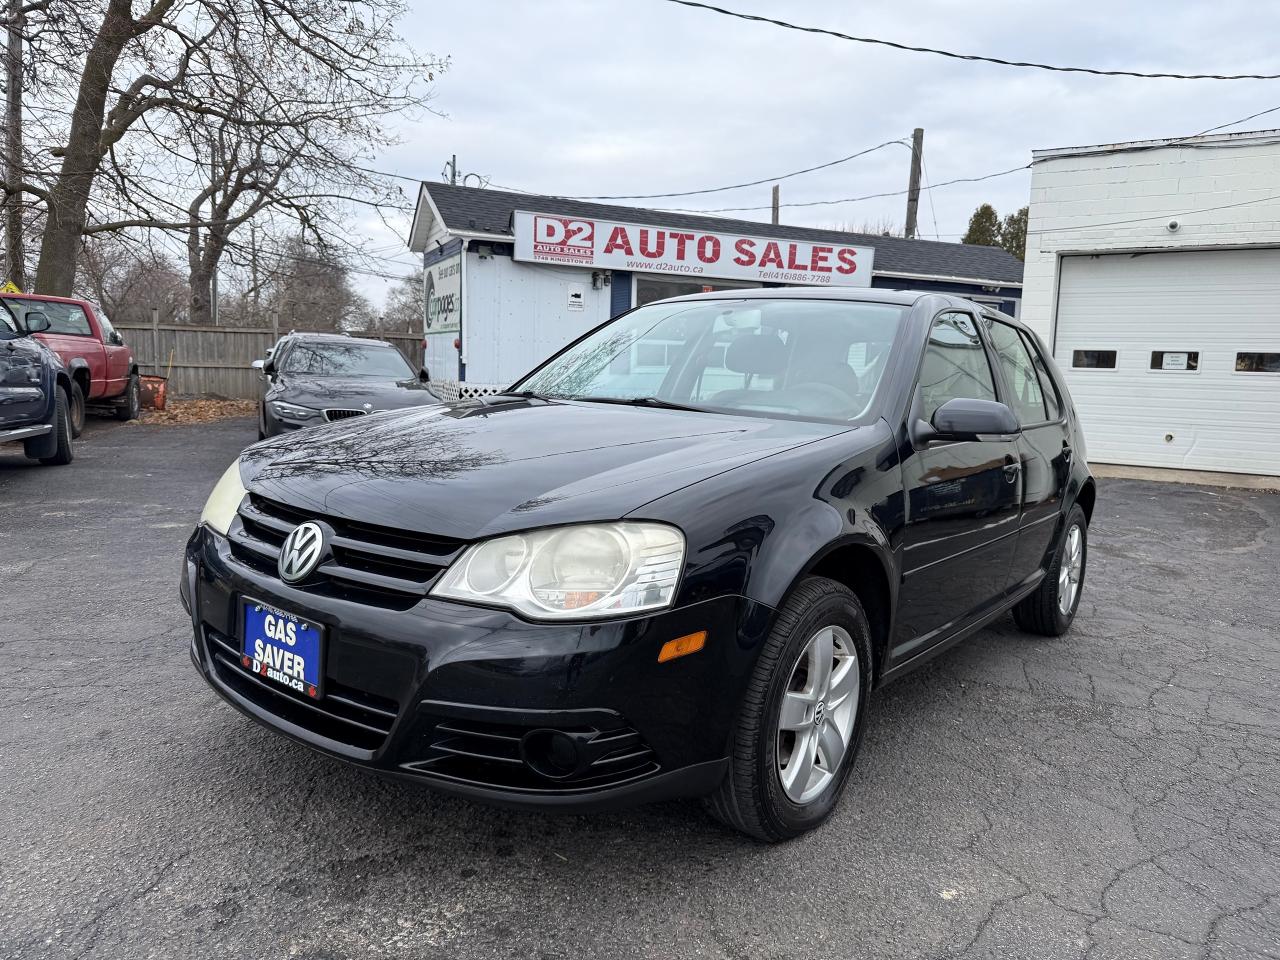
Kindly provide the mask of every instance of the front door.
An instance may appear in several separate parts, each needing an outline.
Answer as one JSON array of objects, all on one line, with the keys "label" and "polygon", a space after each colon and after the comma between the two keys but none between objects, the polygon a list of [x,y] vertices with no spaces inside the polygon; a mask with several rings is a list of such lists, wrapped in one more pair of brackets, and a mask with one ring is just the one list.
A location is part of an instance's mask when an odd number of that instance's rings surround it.
[{"label": "front door", "polygon": [[[933,442],[911,452],[903,463],[908,519],[904,535],[903,579],[890,666],[909,660],[998,605],[1004,593],[1017,540],[1022,485],[1018,446],[1015,440],[997,439],[967,442]],[[912,415],[929,423],[936,409],[951,398],[998,399],[990,358],[972,314],[947,310],[933,321],[921,366]]]}]

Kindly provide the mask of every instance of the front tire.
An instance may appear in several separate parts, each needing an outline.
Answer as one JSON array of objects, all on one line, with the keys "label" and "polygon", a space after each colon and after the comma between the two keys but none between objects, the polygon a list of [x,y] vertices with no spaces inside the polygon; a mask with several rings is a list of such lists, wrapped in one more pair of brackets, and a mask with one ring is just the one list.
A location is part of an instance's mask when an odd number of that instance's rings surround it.
[{"label": "front tire", "polygon": [[1087,520],[1080,505],[1074,505],[1068,514],[1052,563],[1038,588],[1013,608],[1014,620],[1022,630],[1047,636],[1062,636],[1070,628],[1077,610],[1083,590],[1088,551]]},{"label": "front tire", "polygon": [[[53,455],[36,457],[41,464],[48,465],[63,465],[70,464],[74,457],[72,445],[72,428],[70,408],[70,399],[66,390],[59,386],[56,393],[54,423],[55,448]],[[39,438],[42,442],[45,438]]]},{"label": "front tire", "polygon": [[793,838],[825,822],[841,796],[861,741],[866,700],[870,686],[872,655],[869,623],[858,597],[845,586],[825,578],[813,577],[803,580],[785,600],[760,655],[746,693],[732,741],[729,771],[717,792],[707,799],[710,812],[724,823],[762,841],[777,842]]},{"label": "front tire", "polygon": [[141,410],[140,381],[137,373],[131,373],[123,400],[115,409],[115,415],[118,420],[125,421],[137,420],[140,416]]}]

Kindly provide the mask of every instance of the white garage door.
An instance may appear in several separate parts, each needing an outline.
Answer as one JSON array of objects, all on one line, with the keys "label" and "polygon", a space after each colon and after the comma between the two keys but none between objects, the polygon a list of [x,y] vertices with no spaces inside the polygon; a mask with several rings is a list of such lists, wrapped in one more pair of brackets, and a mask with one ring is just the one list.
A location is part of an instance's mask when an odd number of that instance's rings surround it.
[{"label": "white garage door", "polygon": [[1090,459],[1100,462],[1275,475],[1280,475],[1280,249],[1069,256],[1062,260],[1054,349],[1082,420]]}]

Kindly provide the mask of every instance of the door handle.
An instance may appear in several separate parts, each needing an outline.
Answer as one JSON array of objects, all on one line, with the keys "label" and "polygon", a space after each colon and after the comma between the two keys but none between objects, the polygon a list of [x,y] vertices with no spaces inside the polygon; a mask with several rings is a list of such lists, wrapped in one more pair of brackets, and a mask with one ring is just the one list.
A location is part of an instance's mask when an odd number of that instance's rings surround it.
[{"label": "door handle", "polygon": [[1021,470],[1021,465],[1018,461],[1004,465],[1003,469],[1005,480],[1011,484],[1016,481]]}]

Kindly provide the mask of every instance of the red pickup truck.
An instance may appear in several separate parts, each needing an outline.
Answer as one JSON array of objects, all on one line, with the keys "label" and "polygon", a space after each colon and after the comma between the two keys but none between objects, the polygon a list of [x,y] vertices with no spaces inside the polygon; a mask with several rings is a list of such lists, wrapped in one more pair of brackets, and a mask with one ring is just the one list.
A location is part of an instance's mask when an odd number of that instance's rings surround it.
[{"label": "red pickup truck", "polygon": [[34,335],[59,355],[72,379],[71,416],[73,434],[78,436],[83,428],[86,405],[112,405],[117,419],[132,420],[139,416],[141,403],[139,373],[131,350],[103,312],[89,301],[33,294],[4,294],[1,299],[24,322],[27,314],[40,313],[48,317],[49,329]]}]

